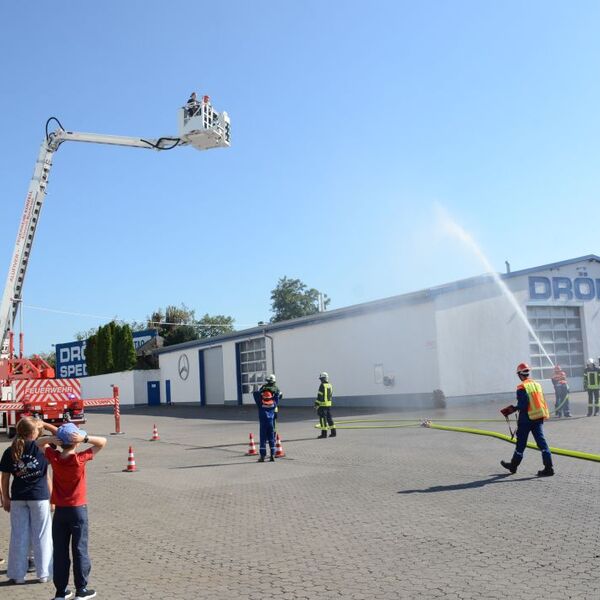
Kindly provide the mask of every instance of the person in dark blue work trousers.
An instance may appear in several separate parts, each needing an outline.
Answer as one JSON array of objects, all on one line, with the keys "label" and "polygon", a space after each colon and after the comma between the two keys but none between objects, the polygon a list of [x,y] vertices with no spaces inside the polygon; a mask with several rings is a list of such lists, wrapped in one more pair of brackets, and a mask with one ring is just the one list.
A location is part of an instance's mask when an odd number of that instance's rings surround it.
[{"label": "person in dark blue work trousers", "polygon": [[275,411],[279,398],[279,394],[273,394],[270,390],[265,390],[261,392],[254,392],[253,395],[258,408],[260,428],[260,437],[259,452],[260,456],[257,462],[265,462],[267,440],[270,448],[270,461],[274,463],[275,449]]},{"label": "person in dark blue work trousers", "polygon": [[517,368],[517,374],[521,382],[517,388],[517,406],[507,407],[519,411],[516,446],[511,462],[501,461],[502,466],[514,474],[522,460],[528,437],[531,432],[541,452],[544,469],[537,472],[538,476],[550,476],[554,475],[552,456],[543,432],[543,420],[549,418],[549,411],[543,393],[541,385],[536,381],[530,378],[530,367],[525,363],[520,363]]}]

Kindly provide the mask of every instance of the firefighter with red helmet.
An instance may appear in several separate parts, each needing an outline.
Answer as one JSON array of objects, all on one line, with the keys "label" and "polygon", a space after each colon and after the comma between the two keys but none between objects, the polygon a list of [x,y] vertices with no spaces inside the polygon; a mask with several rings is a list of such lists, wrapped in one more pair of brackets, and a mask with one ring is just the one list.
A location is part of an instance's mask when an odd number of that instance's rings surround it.
[{"label": "firefighter with red helmet", "polygon": [[555,392],[555,416],[560,418],[564,414],[565,417],[571,417],[569,402],[569,388],[567,383],[566,374],[560,367],[558,364],[554,368],[554,372],[551,379]]},{"label": "firefighter with red helmet", "polygon": [[253,392],[253,396],[258,409],[259,415],[260,435],[259,452],[260,456],[257,462],[264,462],[266,457],[266,446],[268,441],[270,449],[270,461],[274,463],[275,451],[275,412],[279,399],[279,393],[273,393],[269,390]]},{"label": "firefighter with red helmet", "polygon": [[541,452],[544,469],[539,471],[537,476],[550,476],[554,475],[551,451],[544,437],[543,428],[544,419],[549,418],[549,411],[540,383],[530,378],[530,366],[526,363],[520,363],[517,368],[517,375],[521,382],[517,387],[516,393],[517,399],[517,407],[512,407],[519,411],[516,446],[511,462],[501,461],[502,466],[514,474],[522,460],[530,432],[532,434]]}]

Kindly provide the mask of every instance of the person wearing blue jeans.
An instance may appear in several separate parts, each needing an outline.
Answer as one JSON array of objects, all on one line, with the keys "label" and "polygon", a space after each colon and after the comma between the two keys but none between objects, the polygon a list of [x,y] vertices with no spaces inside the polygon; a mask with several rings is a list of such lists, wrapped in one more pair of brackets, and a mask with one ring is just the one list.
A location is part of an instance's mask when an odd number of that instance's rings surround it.
[{"label": "person wearing blue jeans", "polygon": [[[49,579],[52,573],[52,550],[50,496],[48,481],[48,462],[35,441],[44,427],[41,421],[24,417],[19,420],[16,427],[16,435],[10,447],[5,450],[0,461],[2,503],[4,510],[10,514],[11,531],[9,549],[7,573],[10,584],[23,584],[28,573],[30,550],[33,554],[38,581],[44,583]],[[12,484],[9,490],[9,481],[12,476]]]},{"label": "person wearing blue jeans", "polygon": [[513,408],[519,411],[516,446],[511,462],[501,461],[502,466],[514,474],[522,460],[530,432],[532,434],[541,453],[544,469],[536,473],[541,477],[554,475],[551,451],[544,437],[543,428],[544,419],[549,418],[549,410],[540,384],[530,378],[530,367],[525,363],[520,363],[517,368],[517,374],[521,382],[517,388],[517,406]]},{"label": "person wearing blue jeans", "polygon": [[[54,574],[53,579],[56,589],[55,600],[68,600],[74,596],[67,588],[71,563],[69,552],[72,552],[74,582],[76,587],[75,600],[88,600],[96,596],[95,590],[87,588],[91,565],[88,550],[88,526],[86,472],[86,464],[107,444],[104,437],[89,436],[72,423],[67,423],[58,428],[55,437],[39,439],[38,444],[46,447],[45,455],[52,467],[53,477],[52,502],[56,505],[52,528],[52,535],[54,547]],[[77,452],[77,447],[82,443],[91,444],[90,448]],[[62,446],[62,451],[51,448],[53,444]]]}]

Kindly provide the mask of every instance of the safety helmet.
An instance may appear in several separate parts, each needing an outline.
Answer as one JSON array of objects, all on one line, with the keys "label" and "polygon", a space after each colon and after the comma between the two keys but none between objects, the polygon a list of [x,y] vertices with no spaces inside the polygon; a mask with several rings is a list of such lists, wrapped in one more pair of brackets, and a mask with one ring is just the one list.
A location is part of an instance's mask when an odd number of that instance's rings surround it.
[{"label": "safety helmet", "polygon": [[320,381],[321,380],[328,381],[329,375],[328,377],[328,373],[324,372],[321,372],[319,376]]},{"label": "safety helmet", "polygon": [[274,383],[276,382],[276,378],[274,374],[269,374],[266,378],[266,382],[270,383]]},{"label": "safety helmet", "polygon": [[589,358],[588,361],[589,364],[594,364],[594,360],[593,358]]},{"label": "safety helmet", "polygon": [[530,372],[530,368],[528,364],[524,362],[518,365],[516,371],[518,375],[529,376]]}]

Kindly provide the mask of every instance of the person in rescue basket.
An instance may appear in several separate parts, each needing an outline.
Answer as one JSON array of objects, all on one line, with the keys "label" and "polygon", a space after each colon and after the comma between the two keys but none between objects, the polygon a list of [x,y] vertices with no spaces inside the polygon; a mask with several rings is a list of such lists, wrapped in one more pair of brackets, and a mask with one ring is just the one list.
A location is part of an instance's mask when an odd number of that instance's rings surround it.
[{"label": "person in rescue basket", "polygon": [[259,457],[258,462],[264,462],[266,457],[267,440],[270,448],[270,461],[274,463],[275,451],[275,431],[274,427],[275,413],[275,409],[279,400],[279,394],[274,394],[269,390],[253,392],[253,396],[258,409],[259,416],[260,432]]},{"label": "person in rescue basket", "polygon": [[544,469],[537,472],[538,476],[550,476],[554,475],[551,451],[544,437],[543,428],[544,419],[549,418],[549,411],[543,393],[541,385],[536,381],[530,378],[530,367],[525,363],[520,363],[517,368],[517,374],[521,382],[517,387],[517,406],[512,408],[519,411],[516,446],[511,462],[501,461],[502,466],[514,474],[522,460],[528,437],[531,432],[541,452]]},{"label": "person in rescue basket", "polygon": [[[53,475],[53,486],[51,500],[56,507],[52,527],[54,570],[53,580],[56,589],[55,600],[69,600],[74,594],[67,588],[70,568],[69,547],[72,546],[74,583],[76,588],[75,600],[87,600],[95,597],[97,592],[87,587],[91,564],[88,552],[88,530],[86,464],[107,444],[104,437],[89,436],[72,423],[67,423],[57,428],[55,436],[45,437],[37,441],[38,445],[45,448],[45,454],[52,467]],[[88,443],[92,446],[78,453],[77,449],[81,443]],[[51,444],[62,445],[62,451],[52,448]]]},{"label": "person in rescue basket", "polygon": [[[35,441],[43,429],[43,423],[35,419],[24,417],[19,420],[16,427],[16,435],[11,446],[5,450],[0,461],[1,486],[4,510],[10,514],[11,531],[7,570],[7,576],[11,584],[23,584],[28,570],[28,561],[30,546],[32,547],[38,581],[44,583],[50,578],[52,567],[52,546],[50,494],[48,483],[48,462]],[[12,475],[12,485],[9,491],[9,480]]]}]

